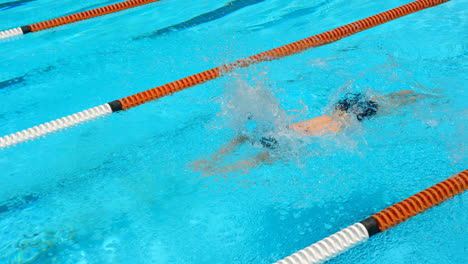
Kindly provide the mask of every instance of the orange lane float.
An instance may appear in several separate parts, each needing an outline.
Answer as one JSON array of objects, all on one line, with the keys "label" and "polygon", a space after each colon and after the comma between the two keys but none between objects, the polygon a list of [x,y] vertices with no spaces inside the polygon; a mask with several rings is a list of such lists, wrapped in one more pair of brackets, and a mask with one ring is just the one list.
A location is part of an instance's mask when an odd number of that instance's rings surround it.
[{"label": "orange lane float", "polygon": [[451,177],[384,210],[360,222],[350,226],[328,237],[277,262],[276,264],[314,264],[324,262],[344,252],[361,243],[365,242],[368,238],[391,228],[449,199],[464,192],[468,187],[468,170],[464,171]]},{"label": "orange lane float", "polygon": [[84,20],[117,12],[124,10],[151,3],[161,1],[159,0],[130,0],[86,11],[57,18],[45,21],[8,30],[0,31],[0,40],[3,39],[26,34],[60,26],[73,23]]},{"label": "orange lane float", "polygon": [[205,82],[219,77],[238,68],[245,67],[265,61],[269,61],[274,60],[304,51],[311,48],[317,47],[331,43],[364,30],[380,25],[390,21],[424,9],[432,7],[450,1],[448,0],[419,0],[384,12],[326,32],[313,36],[270,50],[248,57],[238,61],[211,69],[167,84],[120,99],[121,109],[126,110],[136,106],[162,97],[173,93]]},{"label": "orange lane float", "polygon": [[[419,0],[355,22],[337,28],[320,34],[316,35],[273,49],[227,64],[160,86],[117,100],[74,114],[2,137],[0,137],[0,148],[8,147],[56,132],[105,115],[134,107],[165,96],[220,77],[227,73],[239,68],[245,67],[265,61],[275,60],[283,57],[299,53],[308,49],[328,44],[359,32],[385,23],[421,10],[436,6],[449,1],[450,0]],[[58,19],[56,22],[45,23],[33,28],[39,30],[51,26],[65,23],[67,21]],[[125,1],[132,4],[127,6],[140,5],[154,1],[135,1]],[[99,12],[108,12],[120,10],[124,6],[117,6],[113,9],[103,9]],[[98,13],[89,12],[84,15],[87,17],[94,16]],[[80,17],[74,17],[75,20]]]},{"label": "orange lane float", "polygon": [[464,192],[468,187],[468,170],[466,170],[421,192],[410,197],[380,212],[371,216],[377,220],[380,232],[387,230],[405,221],[410,218],[431,208],[438,205],[444,201]]}]

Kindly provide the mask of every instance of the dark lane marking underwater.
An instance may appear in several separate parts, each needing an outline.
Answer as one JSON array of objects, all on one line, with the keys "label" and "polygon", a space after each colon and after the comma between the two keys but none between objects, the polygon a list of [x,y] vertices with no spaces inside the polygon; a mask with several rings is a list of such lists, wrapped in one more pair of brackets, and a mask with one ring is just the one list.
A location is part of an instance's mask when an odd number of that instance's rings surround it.
[{"label": "dark lane marking underwater", "polygon": [[13,211],[22,210],[31,206],[40,198],[37,194],[26,194],[26,195],[14,197],[0,203],[0,214],[9,212]]},{"label": "dark lane marking underwater", "polygon": [[8,87],[13,86],[17,84],[25,84],[25,80],[28,75],[27,74],[20,77],[13,78],[5,81],[0,81],[0,90],[4,89]]},{"label": "dark lane marking underwater", "polygon": [[23,5],[29,2],[37,1],[35,0],[16,0],[18,1],[13,1],[2,3],[0,3],[0,11],[6,10],[9,9]]},{"label": "dark lane marking underwater", "polygon": [[178,31],[193,27],[209,22],[219,19],[243,8],[260,3],[266,0],[235,0],[222,7],[206,13],[200,15],[192,18],[184,22],[157,30],[150,34],[143,36],[135,38],[137,40],[143,38],[153,38],[169,32]]},{"label": "dark lane marking underwater", "polygon": [[279,19],[272,21],[248,27],[246,29],[253,31],[257,31],[261,29],[274,27],[289,20],[295,19],[301,17],[310,15],[322,9],[322,7],[326,6],[332,2],[332,0],[328,0],[321,3],[316,6],[295,10],[289,13],[287,13],[279,17]]},{"label": "dark lane marking underwater", "polygon": [[28,78],[37,74],[41,74],[49,72],[57,68],[54,66],[50,66],[45,68],[41,69],[34,70],[25,74],[22,76],[17,77],[9,79],[10,80],[0,81],[0,90],[15,86],[20,84],[25,85]]}]

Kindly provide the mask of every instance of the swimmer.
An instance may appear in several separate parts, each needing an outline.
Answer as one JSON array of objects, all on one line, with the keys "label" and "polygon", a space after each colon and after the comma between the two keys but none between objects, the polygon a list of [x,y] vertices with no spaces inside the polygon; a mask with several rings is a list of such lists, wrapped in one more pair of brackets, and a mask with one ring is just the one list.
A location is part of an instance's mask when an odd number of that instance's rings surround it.
[{"label": "swimmer", "polygon": [[417,98],[421,98],[423,95],[416,95],[414,91],[410,90],[401,90],[401,91],[382,96],[377,96],[367,97],[360,93],[347,93],[344,97],[336,103],[331,113],[300,122],[291,124],[289,127],[295,130],[300,131],[309,136],[320,136],[329,133],[338,133],[348,126],[351,122],[351,118],[355,118],[360,122],[371,118],[381,112],[393,108],[399,107],[414,102]]},{"label": "swimmer", "polygon": [[[375,116],[382,113],[388,112],[392,109],[410,104],[418,99],[429,97],[429,95],[416,94],[413,90],[402,90],[398,92],[380,96],[367,96],[361,93],[348,93],[334,105],[333,109],[327,114],[303,121],[289,124],[288,128],[307,136],[315,137],[327,134],[337,134],[350,125],[353,119],[362,122]],[[242,135],[236,137],[228,144],[211,156],[211,160],[201,160],[194,163],[194,169],[199,170],[201,169],[210,174],[217,174],[238,169],[249,169],[267,161],[272,161],[268,151],[276,149],[279,144],[278,140],[270,136],[261,137],[258,142],[265,150],[250,160],[242,161],[236,164],[222,168],[214,169],[213,165],[219,161],[230,155],[242,144],[253,141],[249,137]]]}]

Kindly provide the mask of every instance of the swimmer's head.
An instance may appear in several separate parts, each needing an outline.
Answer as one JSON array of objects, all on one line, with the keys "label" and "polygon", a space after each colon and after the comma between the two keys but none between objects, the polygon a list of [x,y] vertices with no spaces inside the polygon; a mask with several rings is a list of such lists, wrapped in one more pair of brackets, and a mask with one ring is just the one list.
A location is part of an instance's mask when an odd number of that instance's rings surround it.
[{"label": "swimmer's head", "polygon": [[335,111],[339,110],[343,112],[350,113],[354,114],[359,121],[361,121],[366,118],[369,118],[377,113],[378,108],[378,104],[376,102],[364,97],[361,93],[347,93],[343,99],[338,101],[335,106]]}]

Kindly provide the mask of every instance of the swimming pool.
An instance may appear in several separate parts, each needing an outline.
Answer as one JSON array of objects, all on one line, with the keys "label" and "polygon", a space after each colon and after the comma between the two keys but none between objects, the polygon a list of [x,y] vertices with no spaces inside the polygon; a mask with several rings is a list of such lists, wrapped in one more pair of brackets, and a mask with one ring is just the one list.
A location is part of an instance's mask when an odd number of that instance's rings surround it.
[{"label": "swimming pool", "polygon": [[[466,20],[462,1],[451,2],[405,17],[332,44],[277,61],[260,64],[148,104],[35,141],[1,151],[0,167],[3,172],[0,199],[0,262],[13,263],[259,263],[274,262],[298,250],[466,168],[467,161],[466,56]],[[396,1],[389,3],[330,1],[233,1],[230,6],[214,1],[204,1],[189,7],[181,1],[166,1],[0,43],[2,47],[0,85],[0,119],[3,135],[187,76],[239,58],[272,48],[363,18],[408,2]],[[408,88],[438,97],[423,100],[367,122],[355,123],[339,135],[311,139],[288,133],[278,135],[284,142],[273,155],[279,160],[249,170],[241,169],[213,175],[194,169],[193,162],[206,158],[228,142],[240,131],[255,136],[255,127],[276,126],[326,113],[343,94],[356,91],[383,94]],[[466,263],[466,195],[462,195],[388,232],[376,236],[364,244],[330,261],[334,263]],[[1,7],[0,25],[10,28],[112,3],[118,1],[93,1],[72,4],[38,0]],[[260,150],[257,145],[244,147],[226,162],[247,159]]]}]

